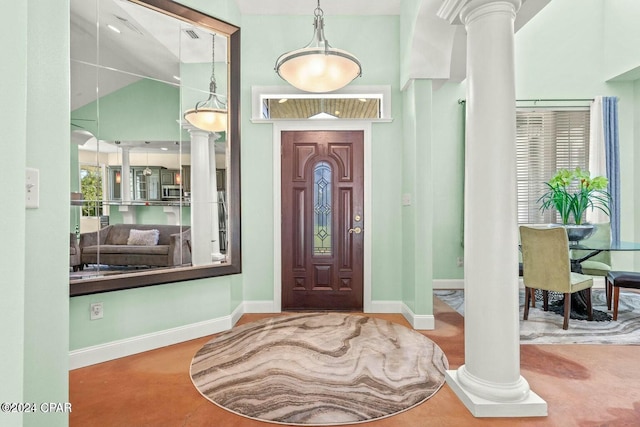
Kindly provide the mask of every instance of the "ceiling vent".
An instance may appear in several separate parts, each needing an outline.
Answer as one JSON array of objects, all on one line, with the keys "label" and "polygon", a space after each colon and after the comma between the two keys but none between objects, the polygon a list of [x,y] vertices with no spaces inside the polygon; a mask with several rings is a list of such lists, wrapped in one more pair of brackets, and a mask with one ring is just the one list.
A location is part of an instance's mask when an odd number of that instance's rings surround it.
[{"label": "ceiling vent", "polygon": [[194,30],[190,29],[185,29],[187,30],[184,30],[187,35],[192,39],[198,39],[200,38],[196,32]]}]

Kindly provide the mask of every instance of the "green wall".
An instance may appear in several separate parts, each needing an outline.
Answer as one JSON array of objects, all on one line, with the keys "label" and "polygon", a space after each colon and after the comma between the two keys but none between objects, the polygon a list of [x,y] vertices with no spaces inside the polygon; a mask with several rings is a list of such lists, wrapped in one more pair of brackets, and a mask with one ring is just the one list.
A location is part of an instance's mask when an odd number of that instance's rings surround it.
[{"label": "green wall", "polygon": [[[136,214],[135,219],[135,223],[142,224],[167,224],[167,214],[163,211],[164,207],[162,206],[145,206],[145,207],[138,209],[134,207]],[[122,214],[119,210],[119,206],[111,206],[109,210],[109,224],[121,224],[125,222]],[[181,216],[180,224],[186,226],[190,225],[190,207],[181,207]]]},{"label": "green wall", "polygon": [[[1,161],[4,176],[13,177],[18,184],[6,187],[8,192],[3,208],[2,234],[10,244],[2,252],[0,319],[3,326],[1,350],[3,360],[0,366],[0,402],[68,402],[68,326],[69,312],[68,279],[69,175],[69,19],[68,1],[35,0],[12,5],[11,18],[3,25],[0,46],[8,60],[2,62],[0,69],[5,83],[0,103],[3,122],[2,136],[4,152]],[[63,426],[67,424],[68,414],[0,414],[2,426]],[[39,169],[39,208],[26,210],[24,204],[25,166]]]},{"label": "green wall", "polygon": [[[0,283],[1,296],[0,301],[0,319],[5,326],[0,333],[0,352],[4,360],[0,364],[0,376],[2,383],[0,390],[0,402],[23,402],[27,399],[25,391],[25,359],[27,352],[25,345],[25,314],[28,309],[25,305],[26,273],[26,215],[23,203],[3,203],[3,219],[0,223],[1,234],[12,244],[0,246],[0,275],[4,278]],[[13,5],[12,16],[0,30],[0,50],[5,53],[11,52],[11,60],[0,61],[0,73],[4,80],[12,83],[3,87],[3,95],[0,99],[0,114],[3,118],[3,146],[4,153],[0,158],[0,165],[5,175],[15,177],[16,185],[7,185],[5,200],[21,201],[24,197],[27,126],[27,103],[25,95],[28,87],[27,72],[27,51],[28,35],[27,31],[28,9],[26,1]],[[2,414],[2,423],[9,427],[22,425],[22,414]],[[52,395],[64,399],[66,395],[59,382],[50,382],[44,386],[51,390],[55,390]],[[62,306],[55,310],[64,310]]]},{"label": "green wall", "polygon": [[[232,284],[235,276],[227,276],[215,279],[197,280],[156,286],[152,288],[142,288],[77,297],[72,298],[69,321],[72,326],[72,332],[70,336],[70,350],[74,350],[160,331],[218,318],[229,315],[233,309],[230,305]],[[91,303],[102,302],[104,309],[104,319],[89,321],[89,308]]]},{"label": "green wall", "polygon": [[[354,53],[362,63],[363,76],[350,85],[392,85],[392,116],[396,119],[391,123],[375,123],[372,127],[372,216],[365,219],[367,232],[372,236],[372,296],[374,300],[401,300],[401,219],[400,203],[402,127],[401,122],[402,110],[401,95],[399,91],[398,47],[399,16],[370,16],[358,17],[332,16],[325,19],[325,35],[331,45]],[[243,16],[242,36],[243,66],[242,91],[243,112],[242,141],[242,201],[243,271],[245,300],[257,301],[273,299],[273,239],[280,236],[273,236],[273,176],[280,171],[273,171],[273,132],[271,124],[251,124],[251,86],[287,85],[273,70],[277,57],[283,53],[306,45],[312,35],[312,16]],[[375,43],[371,43],[370,33],[383,28],[386,36],[377,38]],[[273,31],[273,28],[288,28],[287,32]],[[379,51],[387,52],[389,56],[381,57]],[[362,31],[352,31],[355,25]]]},{"label": "green wall", "polygon": [[637,53],[640,42],[640,26],[637,19],[640,15],[640,3],[636,0],[608,0],[603,2],[604,36],[603,56],[604,64],[604,76],[606,80],[622,75],[627,74],[627,78],[636,80],[640,78],[640,57]]},{"label": "green wall", "polygon": [[433,279],[462,279],[464,272],[463,267],[458,265],[458,258],[463,258],[463,199],[464,177],[464,107],[457,101],[465,98],[465,84],[448,83],[433,91],[432,125],[433,129],[433,148],[431,152],[432,179],[434,183],[433,196],[433,241],[437,243],[433,251]]},{"label": "green wall", "polygon": [[[99,139],[108,141],[119,140],[145,140],[152,141],[173,140],[177,141],[184,137],[179,122],[180,91],[178,87],[149,79],[141,79],[136,82],[122,88],[72,112],[73,123],[82,125]],[[100,123],[89,121],[95,119],[97,115],[96,110],[99,109]]]}]

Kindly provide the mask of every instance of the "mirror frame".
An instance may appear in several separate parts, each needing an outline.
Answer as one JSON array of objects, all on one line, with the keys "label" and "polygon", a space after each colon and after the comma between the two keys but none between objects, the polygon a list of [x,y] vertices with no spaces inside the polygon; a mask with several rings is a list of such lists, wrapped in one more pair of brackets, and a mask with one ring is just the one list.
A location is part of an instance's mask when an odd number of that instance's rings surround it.
[{"label": "mirror frame", "polygon": [[183,5],[167,0],[127,0],[159,12],[223,34],[229,38],[229,91],[228,95],[229,125],[228,129],[229,147],[228,197],[229,205],[229,235],[230,263],[221,265],[186,267],[158,271],[142,272],[122,277],[115,276],[96,279],[85,279],[70,284],[70,297],[144,287],[242,273],[241,252],[240,160],[240,121],[240,65],[240,28]]}]

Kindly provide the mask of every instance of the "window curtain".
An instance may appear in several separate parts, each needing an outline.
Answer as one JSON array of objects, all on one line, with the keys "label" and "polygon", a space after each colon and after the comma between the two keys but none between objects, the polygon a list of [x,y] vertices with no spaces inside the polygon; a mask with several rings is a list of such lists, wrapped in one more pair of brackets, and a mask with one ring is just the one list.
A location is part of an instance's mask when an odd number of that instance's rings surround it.
[{"label": "window curtain", "polygon": [[[590,127],[589,150],[589,160],[588,169],[592,176],[607,176],[605,147],[603,121],[603,106],[602,96],[596,96],[591,104],[590,111]],[[601,223],[610,222],[610,218],[605,213],[598,209],[595,209],[586,211],[586,220],[591,223]]]},{"label": "window curtain", "polygon": [[610,208],[611,212],[611,226],[612,240],[617,243],[620,239],[620,175],[618,117],[618,101],[617,97],[602,97],[604,138],[606,158],[606,175],[609,181],[608,190],[611,196]]},{"label": "window curtain", "polygon": [[608,191],[611,196],[610,208],[611,214],[609,219],[599,210],[587,211],[587,221],[594,223],[611,222],[611,238],[616,243],[620,238],[620,184],[619,161],[618,114],[618,99],[614,97],[607,97],[597,96],[591,105],[590,141],[589,158],[589,170],[592,176],[602,175],[608,178]]}]

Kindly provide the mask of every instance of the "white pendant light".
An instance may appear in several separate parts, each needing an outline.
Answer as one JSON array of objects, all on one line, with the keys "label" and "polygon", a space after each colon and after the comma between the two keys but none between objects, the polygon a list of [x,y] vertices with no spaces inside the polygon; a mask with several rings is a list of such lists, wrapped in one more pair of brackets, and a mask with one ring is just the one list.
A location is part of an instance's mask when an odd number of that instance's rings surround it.
[{"label": "white pendant light", "polygon": [[357,77],[361,76],[362,71],[360,62],[355,56],[343,50],[331,47],[324,36],[324,30],[323,11],[320,7],[320,0],[314,12],[314,33],[313,38],[307,46],[284,54],[277,59],[275,69],[279,76],[295,87],[304,91],[318,93],[335,91],[345,86]]},{"label": "white pendant light", "polygon": [[219,95],[216,93],[217,87],[215,77],[215,33],[212,37],[212,69],[209,90],[210,94],[207,100],[196,103],[195,108],[187,110],[184,114],[184,118],[192,125],[200,129],[213,132],[227,131],[227,111],[226,104],[219,99]]}]

